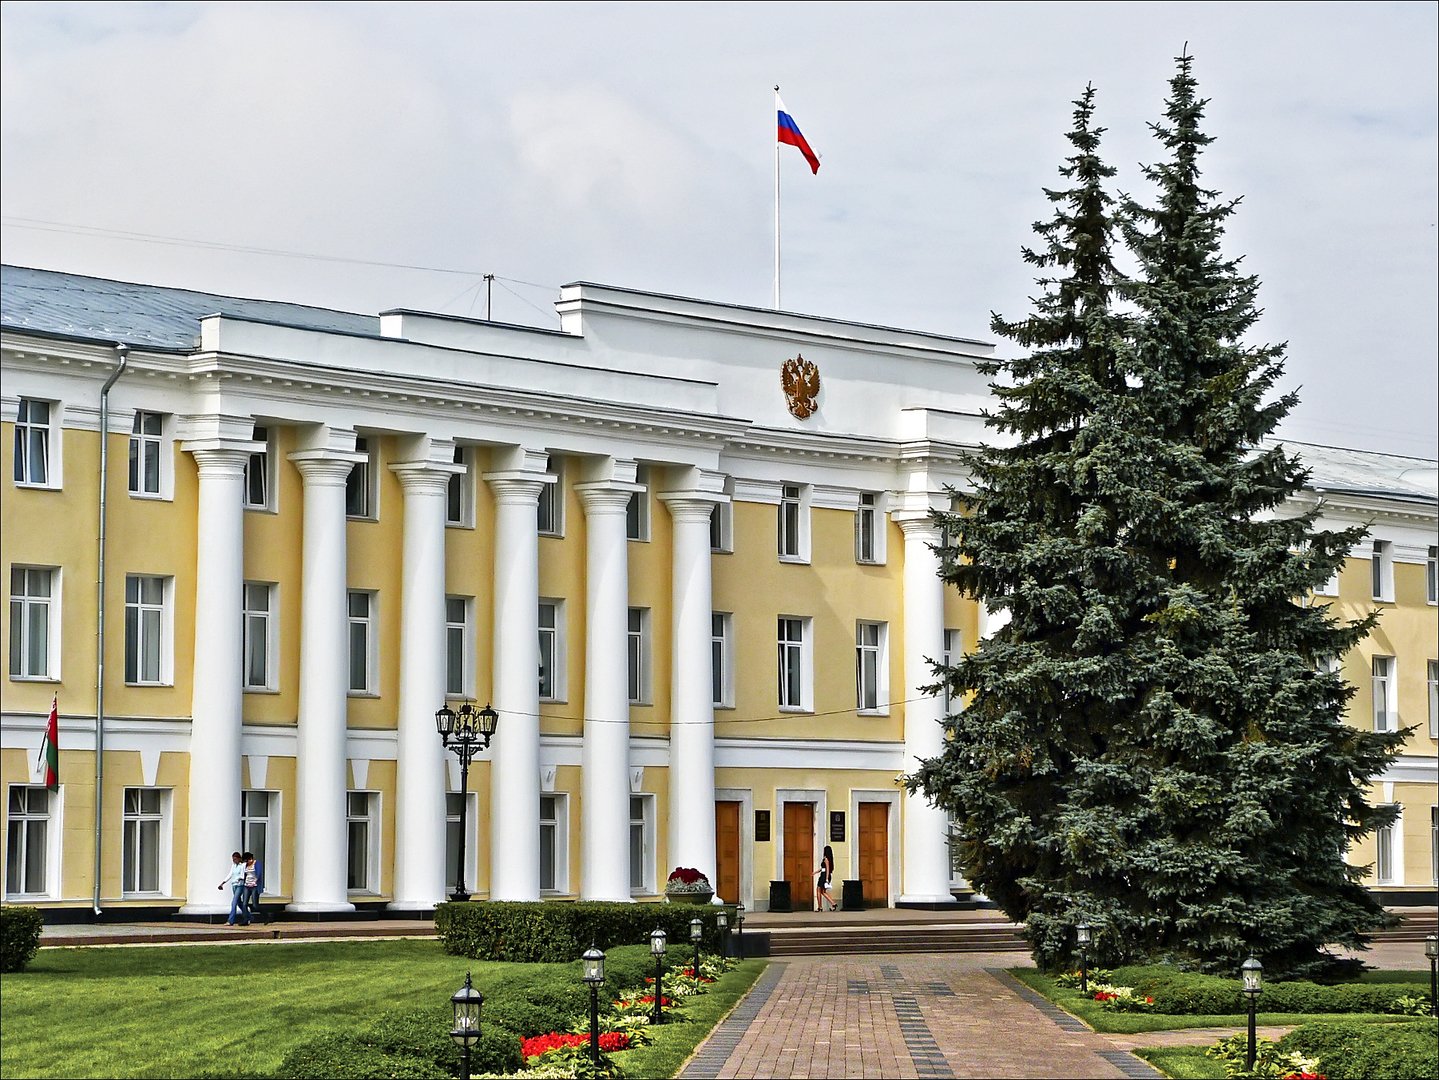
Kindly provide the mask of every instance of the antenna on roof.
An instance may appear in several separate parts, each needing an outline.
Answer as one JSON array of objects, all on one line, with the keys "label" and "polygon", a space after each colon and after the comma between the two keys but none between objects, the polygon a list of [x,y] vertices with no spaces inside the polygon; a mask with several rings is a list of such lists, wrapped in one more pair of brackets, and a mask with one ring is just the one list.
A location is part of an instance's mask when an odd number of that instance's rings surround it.
[{"label": "antenna on roof", "polygon": [[492,288],[495,277],[493,273],[488,273],[482,276],[486,284],[486,304],[485,321],[491,321],[491,304]]}]

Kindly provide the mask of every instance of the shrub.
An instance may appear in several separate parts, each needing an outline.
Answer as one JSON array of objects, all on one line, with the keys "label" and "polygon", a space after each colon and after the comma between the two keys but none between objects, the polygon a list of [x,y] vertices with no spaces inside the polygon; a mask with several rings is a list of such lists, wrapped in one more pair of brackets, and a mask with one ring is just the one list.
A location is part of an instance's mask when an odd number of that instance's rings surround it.
[{"label": "shrub", "polygon": [[1333,1080],[1408,1080],[1439,1075],[1438,1023],[1431,1019],[1426,1021],[1374,1024],[1351,1022],[1313,1023],[1303,1025],[1283,1037],[1278,1044],[1281,1048],[1317,1058],[1320,1070]]},{"label": "shrub", "polygon": [[43,922],[40,911],[32,906],[2,905],[0,909],[0,972],[10,973],[23,971],[38,951]]},{"label": "shrub", "polygon": [[[454,1076],[461,1052],[448,1035],[453,1019],[447,1010],[428,1009],[389,1013],[378,1017],[357,1034],[328,1034],[294,1047],[283,1059],[277,1075],[298,1080],[380,1080],[393,1077],[397,1080],[440,1080]],[[518,1035],[490,1023],[482,1013],[481,1039],[471,1050],[471,1071],[505,1073],[523,1066]]]},{"label": "shrub", "polygon": [[[1241,992],[1239,980],[1179,971],[1162,966],[1130,966],[1114,971],[1114,981],[1132,985],[1138,995],[1154,997],[1153,1011],[1169,1014],[1232,1014],[1247,1011],[1247,1004]],[[1297,980],[1266,983],[1259,1001],[1261,1011],[1290,1013],[1395,1012],[1401,1008],[1398,1003],[1406,997],[1424,994],[1427,989],[1419,984],[1393,983],[1343,983],[1331,985]]]},{"label": "shrub", "polygon": [[574,961],[593,943],[606,951],[621,945],[647,945],[651,931],[657,927],[665,930],[672,948],[689,946],[689,921],[696,916],[704,922],[703,950],[717,952],[720,939],[714,918],[715,906],[621,903],[585,901],[565,903],[488,901],[469,903],[443,903],[436,911],[435,924],[442,946],[449,954],[487,960],[530,963]]}]

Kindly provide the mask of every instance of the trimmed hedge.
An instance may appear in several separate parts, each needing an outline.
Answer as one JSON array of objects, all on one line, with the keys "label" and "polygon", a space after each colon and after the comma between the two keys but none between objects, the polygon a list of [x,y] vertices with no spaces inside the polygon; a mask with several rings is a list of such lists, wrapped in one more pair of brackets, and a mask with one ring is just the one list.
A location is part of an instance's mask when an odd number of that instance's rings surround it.
[{"label": "trimmed hedge", "polygon": [[38,951],[44,921],[39,910],[33,907],[13,905],[0,905],[0,972],[9,973],[23,971]]},{"label": "trimmed hedge", "polygon": [[[430,1009],[383,1014],[358,1033],[330,1033],[294,1047],[284,1058],[276,1075],[297,1080],[386,1080],[448,1080],[456,1074],[461,1053],[448,1034],[454,1019],[449,1010]],[[486,1021],[482,1013],[481,1040],[471,1051],[471,1068],[474,1073],[510,1073],[523,1067],[519,1035]]]},{"label": "trimmed hedge", "polygon": [[717,953],[720,939],[714,918],[718,906],[657,903],[484,901],[440,904],[434,922],[443,948],[449,954],[485,960],[527,963],[574,961],[593,944],[606,951],[617,945],[648,945],[650,933],[657,927],[666,931],[671,952],[691,950],[689,923],[698,915],[704,923],[703,951]]},{"label": "trimmed hedge", "polygon": [[1319,1070],[1332,1080],[1410,1080],[1439,1076],[1439,1025],[1432,1019],[1414,1022],[1375,1024],[1333,1022],[1305,1024],[1281,1038],[1277,1044],[1281,1049],[1317,1059]]},{"label": "trimmed hedge", "polygon": [[[1138,995],[1154,997],[1152,1012],[1183,1015],[1230,1014],[1248,1011],[1239,980],[1179,971],[1166,967],[1132,966],[1117,969],[1113,976],[1115,984],[1133,986]],[[1297,980],[1268,983],[1264,987],[1258,1002],[1261,1011],[1281,1013],[1383,1013],[1391,1011],[1399,998],[1410,996],[1427,996],[1428,987],[1417,983],[1344,983],[1332,985]]]}]

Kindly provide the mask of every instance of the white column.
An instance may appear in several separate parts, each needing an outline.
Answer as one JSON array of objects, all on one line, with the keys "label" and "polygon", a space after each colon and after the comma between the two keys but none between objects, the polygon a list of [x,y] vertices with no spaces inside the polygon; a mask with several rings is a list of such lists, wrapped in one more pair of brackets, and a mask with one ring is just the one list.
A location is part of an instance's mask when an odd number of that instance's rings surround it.
[{"label": "white column", "polygon": [[490,900],[539,900],[539,693],[537,503],[546,475],[521,472],[485,474],[495,497],[493,705],[500,719],[492,750]]},{"label": "white column", "polygon": [[[935,681],[929,662],[943,655],[943,583],[939,575],[940,559],[931,546],[938,543],[940,533],[926,511],[892,513],[904,534],[903,610],[904,614],[905,726],[904,769],[910,772],[920,758],[939,756],[943,747],[943,697],[923,694],[920,688]],[[904,794],[902,833],[903,859],[900,904],[952,904],[947,838],[947,814],[919,794]]]},{"label": "white column", "polygon": [[361,455],[330,449],[311,449],[290,454],[304,481],[299,708],[296,758],[295,879],[291,912],[327,912],[355,910],[348,899],[346,798],[348,789],[346,742],[348,701],[347,580],[345,487],[347,475]]},{"label": "white column", "polygon": [[231,891],[215,889],[224,876],[230,852],[243,846],[240,825],[242,702],[243,487],[245,462],[259,444],[233,443],[228,446],[219,442],[185,445],[195,458],[199,473],[195,626],[191,733],[189,756],[187,901],[180,911],[186,915],[228,912]]},{"label": "white column", "polygon": [[433,717],[445,700],[445,516],[448,479],[464,467],[447,462],[416,461],[391,465],[404,490],[404,526],[402,560],[401,634],[396,796],[395,873],[392,909],[433,909],[445,897],[446,783],[444,751]]},{"label": "white column", "polygon": [[586,654],[584,738],[582,756],[581,899],[627,901],[631,899],[629,871],[628,810],[629,702],[627,680],[628,593],[626,507],[638,485],[606,481],[575,485],[586,514],[587,543]]},{"label": "white column", "polygon": [[712,585],[709,528],[710,512],[725,496],[703,492],[669,492],[658,496],[669,508],[673,524],[672,559],[672,684],[669,786],[669,862],[694,867],[716,883],[714,711],[712,697]]}]

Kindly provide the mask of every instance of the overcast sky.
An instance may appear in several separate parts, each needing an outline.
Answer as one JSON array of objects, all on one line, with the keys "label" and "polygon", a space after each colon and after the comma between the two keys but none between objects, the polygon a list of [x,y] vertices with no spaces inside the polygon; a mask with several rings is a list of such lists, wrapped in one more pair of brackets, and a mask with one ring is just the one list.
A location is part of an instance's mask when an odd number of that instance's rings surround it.
[{"label": "overcast sky", "polygon": [[1018,251],[1047,209],[1040,187],[1056,185],[1074,98],[1092,80],[1118,189],[1151,199],[1137,167],[1160,156],[1146,123],[1159,118],[1175,56],[1187,40],[1208,110],[1207,182],[1244,201],[1228,232],[1228,250],[1263,280],[1258,340],[1289,342],[1287,388],[1299,387],[1302,403],[1280,432],[1314,442],[1428,456],[1436,455],[1436,220],[1436,4],[1431,3],[1055,4],[4,4],[0,18],[3,258],[11,263],[369,312],[399,305],[483,316],[482,273],[495,273],[494,318],[550,326],[559,285],[580,279],[728,302],[768,306],[772,287],[774,85],[824,163],[817,177],[791,148],[783,154],[784,306],[790,310],[990,340],[989,312],[1020,317],[1034,288]]}]

